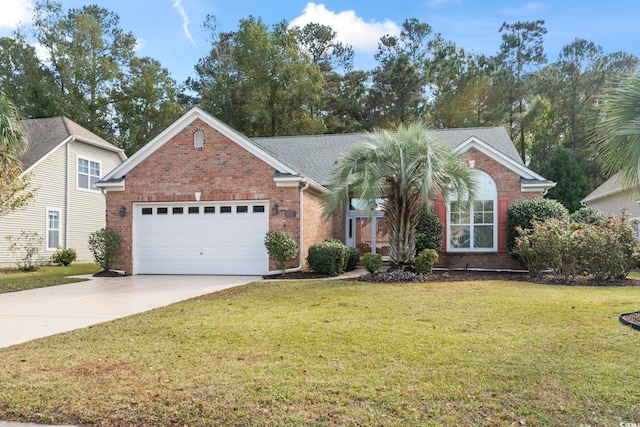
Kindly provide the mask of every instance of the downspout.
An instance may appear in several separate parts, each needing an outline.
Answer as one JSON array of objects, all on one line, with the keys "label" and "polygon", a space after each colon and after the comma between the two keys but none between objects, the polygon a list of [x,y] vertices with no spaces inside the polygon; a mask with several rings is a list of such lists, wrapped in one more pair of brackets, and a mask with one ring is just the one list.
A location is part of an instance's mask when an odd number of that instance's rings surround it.
[{"label": "downspout", "polygon": [[69,173],[70,175],[69,161],[70,163],[69,155],[70,151],[69,146],[75,139],[75,135],[71,135],[69,140],[65,146],[65,154],[66,158],[65,167],[65,204],[64,208],[65,240],[64,248],[68,250],[69,244],[68,245],[69,236],[69,196],[70,192],[69,187],[70,180]]},{"label": "downspout", "polygon": [[305,178],[300,181],[306,184],[300,189],[299,198],[299,248],[299,265],[294,268],[285,269],[285,273],[292,272],[296,272],[301,270],[304,264],[303,247],[303,234],[304,230],[303,223],[304,215],[303,210],[304,206],[303,199],[303,194],[305,190],[307,190],[311,183]]}]

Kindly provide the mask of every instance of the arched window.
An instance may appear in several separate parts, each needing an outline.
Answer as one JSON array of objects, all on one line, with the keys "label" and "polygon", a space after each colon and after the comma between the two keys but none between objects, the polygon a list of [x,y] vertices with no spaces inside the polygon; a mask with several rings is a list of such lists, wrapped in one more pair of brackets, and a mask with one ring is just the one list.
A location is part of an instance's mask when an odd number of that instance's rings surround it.
[{"label": "arched window", "polygon": [[204,135],[203,131],[199,130],[194,133],[194,147],[197,148],[203,148],[204,144]]},{"label": "arched window", "polygon": [[447,251],[453,252],[474,251],[486,252],[497,251],[497,190],[496,185],[491,176],[482,171],[474,170],[473,174],[478,184],[478,192],[476,200],[472,203],[467,200],[458,200],[456,195],[452,196],[448,203],[448,234]]}]

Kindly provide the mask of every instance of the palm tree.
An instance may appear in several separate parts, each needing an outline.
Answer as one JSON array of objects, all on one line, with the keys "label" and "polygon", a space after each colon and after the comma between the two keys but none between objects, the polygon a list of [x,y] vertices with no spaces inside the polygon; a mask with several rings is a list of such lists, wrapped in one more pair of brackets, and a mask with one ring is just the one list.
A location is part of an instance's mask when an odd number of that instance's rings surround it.
[{"label": "palm tree", "polygon": [[597,127],[597,147],[601,156],[604,172],[610,176],[619,172],[624,186],[629,187],[637,186],[640,182],[639,178],[640,156],[640,73],[636,73],[623,79],[617,87],[608,91],[603,100],[601,109],[602,115],[602,120]]},{"label": "palm tree", "polygon": [[0,171],[6,178],[22,171],[22,165],[20,161],[20,156],[25,150],[27,143],[26,135],[20,124],[20,115],[18,109],[0,93]]},{"label": "palm tree", "polygon": [[20,156],[26,148],[27,142],[27,137],[20,123],[20,116],[17,108],[0,93],[0,217],[24,207],[34,196],[36,190],[30,187],[30,174],[22,174],[22,164],[20,160]]},{"label": "palm tree", "polygon": [[446,196],[455,193],[462,199],[473,196],[475,185],[470,170],[465,167],[460,156],[435,140],[429,128],[421,121],[406,125],[399,125],[395,131],[384,130],[374,133],[364,134],[362,142],[355,146],[346,156],[339,160],[330,180],[329,191],[325,199],[324,214],[328,217],[352,197],[366,200],[373,205],[376,200],[384,199],[383,209],[389,234],[390,252],[390,261],[394,264],[403,266],[413,264],[415,257],[416,228],[423,206],[433,200],[439,194]]}]

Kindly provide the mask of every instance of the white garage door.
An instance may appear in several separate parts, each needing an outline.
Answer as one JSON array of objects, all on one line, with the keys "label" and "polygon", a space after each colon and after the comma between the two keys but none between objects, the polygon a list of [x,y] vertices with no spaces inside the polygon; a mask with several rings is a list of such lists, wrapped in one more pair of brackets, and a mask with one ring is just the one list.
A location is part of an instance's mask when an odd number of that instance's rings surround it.
[{"label": "white garage door", "polygon": [[208,202],[153,204],[136,204],[134,208],[135,213],[134,230],[134,274],[217,274],[260,275],[268,273],[268,255],[264,245],[264,238],[268,228],[268,202]]}]

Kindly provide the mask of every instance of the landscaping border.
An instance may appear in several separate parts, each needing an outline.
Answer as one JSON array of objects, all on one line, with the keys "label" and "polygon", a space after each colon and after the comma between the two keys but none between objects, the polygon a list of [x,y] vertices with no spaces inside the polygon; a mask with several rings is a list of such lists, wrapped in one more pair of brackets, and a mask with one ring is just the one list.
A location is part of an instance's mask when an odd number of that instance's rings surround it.
[{"label": "landscaping border", "polygon": [[619,321],[623,324],[629,326],[634,329],[640,331],[640,324],[633,321],[626,320],[625,317],[626,316],[640,313],[640,311],[638,311],[634,312],[624,313],[619,316]]}]

